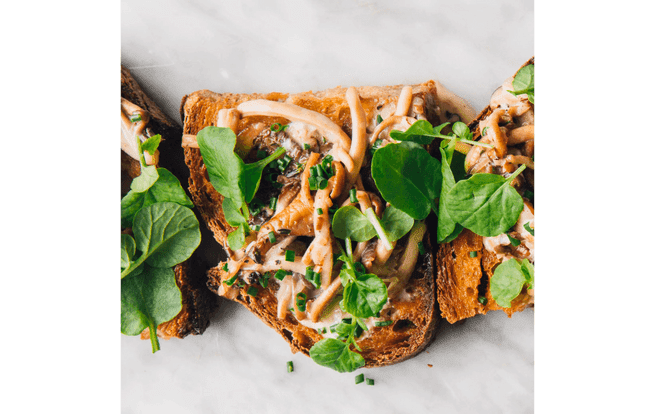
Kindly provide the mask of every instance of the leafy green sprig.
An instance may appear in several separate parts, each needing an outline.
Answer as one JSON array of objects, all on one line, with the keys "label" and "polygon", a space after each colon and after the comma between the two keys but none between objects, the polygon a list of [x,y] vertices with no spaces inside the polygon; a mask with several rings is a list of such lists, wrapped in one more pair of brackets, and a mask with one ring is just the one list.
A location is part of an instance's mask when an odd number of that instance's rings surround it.
[{"label": "leafy green sprig", "polygon": [[259,187],[263,171],[267,165],[281,156],[287,151],[281,147],[268,156],[251,164],[245,164],[234,151],[237,137],[231,129],[209,126],[200,131],[197,136],[198,145],[211,182],[215,189],[224,197],[223,210],[226,220],[230,225],[238,228],[229,234],[227,239],[231,250],[237,250],[244,246],[246,236],[250,233],[248,222],[250,215],[247,203],[252,201]]},{"label": "leafy green sprig", "polygon": [[501,306],[507,308],[511,307],[511,303],[521,292],[525,285],[528,289],[532,289],[534,281],[534,266],[526,259],[518,260],[511,258],[498,266],[494,271],[493,275],[490,280],[490,292],[495,301]]},{"label": "leafy green sprig", "polygon": [[514,78],[512,82],[513,91],[509,90],[506,91],[516,96],[523,94],[527,94],[529,101],[534,104],[534,65],[530,64],[521,68],[517,73]]},{"label": "leafy green sprig", "polygon": [[405,132],[394,130],[390,131],[390,137],[400,141],[410,141],[425,145],[429,145],[435,138],[440,138],[445,140],[465,143],[489,148],[494,148],[491,144],[475,141],[467,125],[462,122],[455,122],[452,127],[452,133],[447,135],[440,132],[451,123],[444,123],[434,127],[426,120],[419,120],[412,124]]}]

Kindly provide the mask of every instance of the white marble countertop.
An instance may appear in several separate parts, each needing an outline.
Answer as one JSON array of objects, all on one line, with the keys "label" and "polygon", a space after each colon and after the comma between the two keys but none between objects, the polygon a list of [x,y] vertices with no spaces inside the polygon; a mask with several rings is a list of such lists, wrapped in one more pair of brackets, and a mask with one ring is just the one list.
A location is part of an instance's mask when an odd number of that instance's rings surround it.
[{"label": "white marble countertop", "polygon": [[[207,1],[122,1],[122,61],[144,89],[172,118],[179,120],[179,104],[184,95],[199,89],[239,93],[317,90],[336,86],[408,84],[437,79],[480,111],[486,104],[492,92],[534,53],[533,2],[512,0],[424,1]],[[122,336],[122,407],[124,413],[286,413],[361,412],[392,413],[529,413],[534,408],[534,313],[531,309],[509,318],[501,312],[473,318],[458,326],[443,322],[435,341],[418,357],[390,367],[362,370],[366,377],[375,378],[375,386],[354,385],[355,373],[340,374],[319,366],[302,354],[292,355],[286,342],[240,305],[224,300],[204,335],[161,342],[161,352],[151,354],[149,341]],[[293,360],[296,371],[287,374],[286,361]]]}]

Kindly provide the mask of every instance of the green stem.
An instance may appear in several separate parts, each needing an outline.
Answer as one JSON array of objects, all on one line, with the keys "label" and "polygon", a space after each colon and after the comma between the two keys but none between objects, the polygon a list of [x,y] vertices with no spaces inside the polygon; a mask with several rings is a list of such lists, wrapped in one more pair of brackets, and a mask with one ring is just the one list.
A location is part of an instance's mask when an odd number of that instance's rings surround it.
[{"label": "green stem", "polygon": [[142,148],[141,141],[138,135],[135,134],[135,139],[136,139],[139,156],[140,160],[141,166],[142,167],[146,166],[146,163]]},{"label": "green stem", "polygon": [[147,257],[144,253],[137,261],[130,263],[130,266],[122,271],[121,274],[121,279],[127,276],[147,259]]},{"label": "green stem", "polygon": [[474,141],[466,139],[464,139],[452,136],[448,136],[440,134],[437,134],[436,137],[439,138],[450,140],[452,140],[457,139],[459,143],[460,142],[467,143],[467,144],[480,146],[488,148],[494,148],[494,146],[490,144],[481,142],[479,141]]},{"label": "green stem", "polygon": [[352,243],[349,237],[348,236],[345,240],[346,246],[346,250],[348,258],[352,261]]},{"label": "green stem", "polygon": [[286,152],[286,150],[282,147],[278,147],[272,154],[265,158],[257,161],[253,164],[261,165],[265,165],[269,164],[273,160],[278,158]]},{"label": "green stem", "polygon": [[160,347],[158,339],[156,332],[156,328],[152,319],[150,319],[149,322],[149,329],[150,337],[152,348],[152,352],[155,353],[155,352],[160,350]]},{"label": "green stem", "polygon": [[511,183],[522,171],[526,169],[526,165],[524,164],[522,164],[511,176],[507,178],[506,183]]},{"label": "green stem", "polygon": [[387,250],[393,250],[393,245],[392,245],[388,235],[385,230],[374,211],[372,207],[370,207],[365,211],[365,215],[371,224],[372,224],[376,231],[380,240],[381,240]]}]

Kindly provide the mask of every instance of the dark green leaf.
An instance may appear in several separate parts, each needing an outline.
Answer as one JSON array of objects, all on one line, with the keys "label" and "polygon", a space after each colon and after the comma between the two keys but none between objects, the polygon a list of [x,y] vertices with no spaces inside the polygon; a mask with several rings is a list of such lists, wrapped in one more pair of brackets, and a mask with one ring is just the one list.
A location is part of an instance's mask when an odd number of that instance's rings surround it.
[{"label": "dark green leaf", "polygon": [[145,258],[145,262],[152,267],[171,267],[189,258],[200,242],[199,224],[194,214],[189,208],[168,202],[163,202],[150,205],[141,209],[135,216],[133,231],[136,241],[136,248],[143,254],[139,259]]},{"label": "dark green leaf", "polygon": [[391,205],[385,209],[383,216],[380,221],[386,232],[390,241],[397,241],[410,231],[414,223],[414,219],[402,211]]},{"label": "dark green leaf", "polygon": [[245,201],[249,203],[254,197],[259,187],[264,168],[270,163],[278,158],[285,153],[285,149],[281,147],[269,156],[256,162],[244,165],[241,177],[241,187],[243,190]]},{"label": "dark green leaf", "polygon": [[453,125],[452,129],[455,134],[456,135],[460,138],[468,139],[468,136],[471,135],[470,131],[468,127],[465,123],[461,122],[455,122]]},{"label": "dark green leaf", "polygon": [[533,237],[534,235],[534,230],[527,221],[524,225],[524,227]]},{"label": "dark green leaf", "polygon": [[447,240],[454,240],[461,231],[463,229],[451,216],[446,205],[446,200],[448,192],[455,186],[456,182],[450,166],[449,161],[443,148],[439,148],[442,156],[442,184],[441,193],[439,201],[439,207],[437,233],[437,243],[443,243]]},{"label": "dark green leaf", "polygon": [[339,372],[351,372],[365,365],[365,360],[361,355],[351,350],[348,344],[332,338],[323,339],[316,343],[310,350],[310,356],[315,363],[335,370]]},{"label": "dark green leaf", "polygon": [[371,174],[384,199],[416,220],[422,220],[429,214],[430,210],[438,211],[435,201],[439,195],[441,187],[441,165],[439,161],[431,156],[424,148],[414,142],[404,142],[396,144],[390,144],[376,151],[372,161]]},{"label": "dark green leaf", "polygon": [[247,224],[247,220],[243,216],[234,204],[230,198],[224,198],[222,205],[223,213],[227,222],[232,226],[236,227],[243,224]]},{"label": "dark green leaf", "polygon": [[334,215],[332,222],[332,227],[335,237],[342,239],[350,238],[355,241],[362,242],[369,240],[377,235],[374,227],[359,209],[351,205],[351,206],[340,207]]},{"label": "dark green leaf", "polygon": [[121,269],[127,268],[131,263],[136,251],[136,244],[134,240],[130,235],[126,234],[121,234]]},{"label": "dark green leaf", "polygon": [[396,130],[392,130],[389,134],[391,138],[401,141],[410,141],[425,145],[430,144],[436,136],[432,125],[427,120],[418,120],[411,125],[407,130],[403,132]]},{"label": "dark green leaf", "polygon": [[132,191],[137,192],[144,192],[150,188],[157,180],[159,176],[157,170],[157,168],[153,165],[149,165],[147,166],[141,165],[141,173],[138,177],[134,178],[132,182],[130,187]]},{"label": "dark green leaf", "polygon": [[446,195],[446,208],[452,219],[479,235],[486,237],[493,237],[505,232],[516,223],[519,215],[523,208],[523,199],[510,184],[512,177],[506,179],[500,175],[490,174],[476,174],[467,180],[458,182]]},{"label": "dark green leaf", "polygon": [[366,318],[374,316],[380,311],[387,301],[387,292],[386,285],[375,274],[366,274],[357,277],[353,282],[345,285],[343,293],[343,298],[341,302],[341,308],[355,317]]},{"label": "dark green leaf", "polygon": [[161,141],[161,136],[158,134],[149,138],[141,144],[141,147],[143,151],[148,151],[152,157],[154,155]]},{"label": "dark green leaf", "polygon": [[121,333],[128,335],[138,335],[147,327],[151,328],[150,336],[153,343],[153,353],[158,349],[158,345],[155,332],[158,325],[175,317],[182,310],[182,295],[176,284],[173,268],[153,268],[146,265],[144,270],[141,274],[132,276],[121,280]]},{"label": "dark green leaf", "polygon": [[128,228],[132,227],[133,220],[136,213],[142,208],[155,203],[168,201],[192,208],[193,204],[183,189],[179,181],[174,175],[164,168],[158,168],[157,170],[159,177],[155,183],[148,189],[144,192],[140,192],[130,191],[121,201],[121,228]]},{"label": "dark green leaf", "polygon": [[498,305],[506,308],[511,307],[511,301],[517,297],[522,290],[524,285],[528,284],[528,290],[532,287],[534,280],[534,267],[526,258],[520,262],[513,258],[500,264],[494,271],[494,273],[490,280],[490,293]]},{"label": "dark green leaf", "polygon": [[528,89],[534,89],[534,65],[531,64],[523,67],[518,71],[514,78],[512,82],[512,86],[515,92],[517,92]]}]

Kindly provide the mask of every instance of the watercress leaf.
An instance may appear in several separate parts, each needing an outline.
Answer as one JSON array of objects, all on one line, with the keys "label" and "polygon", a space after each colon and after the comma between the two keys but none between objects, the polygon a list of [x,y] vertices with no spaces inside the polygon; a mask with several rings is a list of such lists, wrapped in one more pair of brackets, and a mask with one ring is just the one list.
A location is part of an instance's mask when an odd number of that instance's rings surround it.
[{"label": "watercress leaf", "polygon": [[386,231],[390,241],[397,241],[410,231],[414,224],[414,219],[410,216],[392,205],[386,208],[382,218],[380,220],[382,225]]},{"label": "watercress leaf", "polygon": [[247,224],[247,220],[243,216],[236,206],[234,204],[231,199],[225,198],[224,197],[222,205],[223,213],[227,222],[232,226],[236,227],[242,224]]},{"label": "watercress leaf", "polygon": [[236,251],[243,247],[243,245],[245,242],[245,224],[239,224],[237,229],[233,231],[228,235],[227,239],[231,250]]},{"label": "watercress leaf", "polygon": [[200,151],[209,176],[210,181],[216,190],[225,197],[231,199],[235,204],[240,206],[245,200],[244,194],[241,185],[241,177],[244,167],[243,161],[234,153],[234,149],[236,142],[236,136],[230,128],[225,128],[209,126],[202,129],[197,135],[197,140]]},{"label": "watercress leaf", "polygon": [[374,227],[359,209],[351,205],[352,206],[345,206],[338,209],[333,216],[332,227],[335,237],[342,239],[350,238],[358,242],[363,242],[369,240],[377,235]]},{"label": "watercress leaf", "polygon": [[392,130],[389,134],[391,138],[401,141],[410,141],[425,145],[431,144],[435,137],[435,133],[431,124],[425,120],[419,120],[414,123],[405,131]]},{"label": "watercress leaf", "polygon": [[423,147],[413,142],[404,142],[395,144],[390,144],[376,151],[373,157],[371,170],[372,176],[378,188],[384,199],[416,220],[423,220],[429,213],[431,209],[437,211],[435,200],[439,195],[441,187],[441,163],[430,155]]},{"label": "watercress leaf", "polygon": [[149,327],[154,352],[159,348],[155,332],[158,325],[175,317],[182,310],[182,295],[176,284],[173,268],[154,268],[146,266],[141,274],[128,277],[121,280],[121,333],[128,335],[139,335],[145,328]]},{"label": "watercress leaf", "polygon": [[135,215],[133,229],[137,249],[142,252],[146,263],[153,267],[171,267],[189,258],[200,242],[200,235],[199,224],[194,214],[189,208],[168,202],[153,204],[143,208]]},{"label": "watercress leaf", "polygon": [[140,209],[146,206],[159,202],[170,201],[190,208],[194,205],[183,189],[179,181],[174,175],[164,168],[158,168],[157,170],[159,177],[155,183],[148,189],[144,192],[140,192],[130,191],[121,201],[121,224],[122,228],[132,227],[133,218]]},{"label": "watercress leaf", "polygon": [[141,172],[139,176],[133,179],[130,187],[132,191],[137,192],[144,192],[150,188],[157,180],[159,177],[157,169],[154,165],[146,165],[148,166],[141,165]]},{"label": "watercress leaf", "polygon": [[518,71],[514,78],[512,82],[512,86],[515,92],[519,93],[518,92],[530,89],[534,89],[534,65],[531,64],[523,67]]},{"label": "watercress leaf", "polygon": [[436,135],[441,135],[441,131],[447,126],[451,123],[447,122],[445,123],[444,123],[434,127],[433,130],[433,134]]},{"label": "watercress leaf", "polygon": [[330,338],[321,340],[312,346],[310,350],[310,356],[315,363],[332,369],[340,373],[351,372],[365,365],[365,360],[360,354],[351,350],[348,344],[333,338]]},{"label": "watercress leaf", "polygon": [[285,149],[281,147],[269,156],[256,162],[248,164],[244,164],[240,185],[243,190],[245,201],[249,203],[254,197],[259,187],[264,168],[270,163],[285,153]]},{"label": "watercress leaf", "polygon": [[471,135],[468,126],[464,123],[459,121],[454,123],[452,129],[455,134],[456,135],[461,138],[466,138],[467,135]]},{"label": "watercress leaf", "polygon": [[474,174],[471,178],[458,182],[445,196],[445,206],[452,219],[479,235],[486,237],[493,237],[505,232],[516,223],[519,215],[523,208],[523,200],[516,190],[509,184],[511,180],[507,180],[502,176],[494,174]]},{"label": "watercress leaf", "polygon": [[348,338],[353,333],[356,328],[356,324],[347,323],[342,320],[341,322],[334,327],[334,332],[337,333],[338,337],[337,339],[342,340],[344,340]]},{"label": "watercress leaf", "polygon": [[532,285],[534,278],[534,269],[531,263],[525,258],[521,263],[513,258],[500,264],[494,271],[494,273],[490,280],[490,293],[499,306],[507,308],[511,306],[511,301],[519,295],[525,284]]},{"label": "watercress leaf", "polygon": [[529,102],[532,102],[530,103],[534,104],[534,92],[528,92],[527,94]]},{"label": "watercress leaf", "polygon": [[441,166],[442,170],[442,181],[441,194],[439,200],[439,206],[437,230],[437,243],[444,243],[449,238],[454,235],[456,237],[462,229],[460,225],[458,231],[457,227],[458,223],[450,214],[446,205],[446,200],[448,196],[448,192],[454,187],[456,183],[448,158],[444,149],[439,147],[442,157],[442,162]]},{"label": "watercress leaf", "polygon": [[374,316],[380,311],[387,301],[388,294],[386,286],[382,280],[373,274],[365,274],[359,276],[353,281],[345,286],[343,292],[343,298],[341,302],[341,308],[355,317],[366,318]]},{"label": "watercress leaf", "polygon": [[121,234],[121,269],[128,268],[135,254],[136,250],[136,244],[134,240],[130,235],[126,234]]},{"label": "watercress leaf", "polygon": [[148,151],[152,157],[153,154],[154,155],[161,141],[161,136],[158,134],[149,138],[141,144],[141,147],[143,151]]}]

